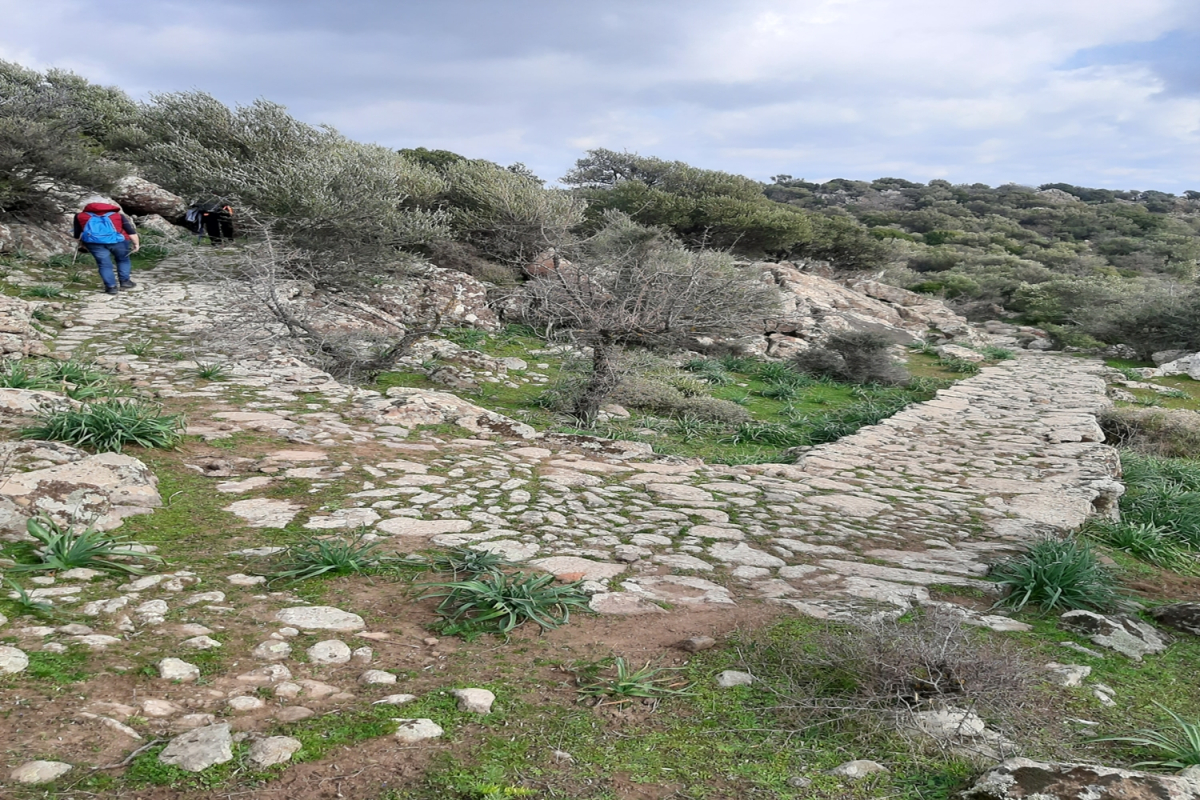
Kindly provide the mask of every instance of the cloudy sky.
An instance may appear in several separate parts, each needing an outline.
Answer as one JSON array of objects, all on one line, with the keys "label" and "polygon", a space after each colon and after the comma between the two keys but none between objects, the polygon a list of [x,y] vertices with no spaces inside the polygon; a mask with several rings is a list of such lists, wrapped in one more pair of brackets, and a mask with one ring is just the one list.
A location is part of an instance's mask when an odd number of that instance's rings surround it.
[{"label": "cloudy sky", "polygon": [[154,92],[202,89],[233,105],[262,97],[285,104],[304,121],[332,124],[352,137],[394,146],[442,148],[503,163],[523,161],[544,178],[557,179],[590,147],[629,150],[765,179],[780,172],[808,179],[898,177],[998,184],[1060,182],[1117,188],[1200,189],[1200,3],[1195,0],[468,0],[212,0],[182,3],[169,0],[0,0],[0,58],[39,68],[61,66],[144,99]]}]

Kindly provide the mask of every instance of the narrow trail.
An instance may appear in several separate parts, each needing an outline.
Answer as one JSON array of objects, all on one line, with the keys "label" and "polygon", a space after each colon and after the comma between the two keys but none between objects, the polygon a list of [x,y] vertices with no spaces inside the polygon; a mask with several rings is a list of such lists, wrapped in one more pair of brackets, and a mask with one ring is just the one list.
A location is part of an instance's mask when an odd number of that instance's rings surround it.
[{"label": "narrow trail", "polygon": [[[593,580],[593,607],[606,614],[663,614],[660,603],[715,608],[759,599],[781,603],[813,615],[835,617],[881,608],[897,611],[931,600],[930,587],[945,595],[991,593],[992,585],[979,579],[994,560],[1046,531],[1074,528],[1090,513],[1109,511],[1121,490],[1115,451],[1105,445],[1094,415],[1107,401],[1099,362],[1057,355],[1024,353],[939,393],[937,398],[834,443],[812,449],[798,465],[699,466],[599,454],[561,440],[415,438],[389,420],[392,400],[333,380],[280,351],[208,352],[207,333],[232,323],[234,285],[213,278],[208,267],[175,257],[140,275],[136,291],[91,297],[55,345],[58,352],[86,353],[131,374],[136,384],[188,409],[191,431],[211,439],[249,430],[278,439],[274,474],[213,481],[215,491],[230,495],[228,509],[250,528],[278,528],[298,518],[311,531],[332,531],[366,525],[404,551],[468,544],[482,546],[566,577]],[[308,480],[318,489],[336,480],[361,480],[335,510],[309,509],[299,502],[261,496],[280,477]],[[228,381],[196,382],[194,365],[205,360],[229,365]],[[230,555],[230,572],[254,572],[255,556]],[[153,353],[135,357],[126,351],[139,341],[154,341]],[[986,616],[982,623],[1003,626],[1006,620]]]}]

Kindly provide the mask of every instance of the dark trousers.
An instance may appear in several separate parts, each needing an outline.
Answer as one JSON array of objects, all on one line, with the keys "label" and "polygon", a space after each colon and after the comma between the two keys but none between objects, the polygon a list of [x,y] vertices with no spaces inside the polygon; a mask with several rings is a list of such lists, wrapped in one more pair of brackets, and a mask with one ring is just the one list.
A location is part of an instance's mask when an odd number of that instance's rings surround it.
[{"label": "dark trousers", "polygon": [[203,223],[204,229],[214,246],[221,246],[224,240],[232,240],[234,235],[232,219],[224,215],[213,213],[208,213],[203,215]]}]

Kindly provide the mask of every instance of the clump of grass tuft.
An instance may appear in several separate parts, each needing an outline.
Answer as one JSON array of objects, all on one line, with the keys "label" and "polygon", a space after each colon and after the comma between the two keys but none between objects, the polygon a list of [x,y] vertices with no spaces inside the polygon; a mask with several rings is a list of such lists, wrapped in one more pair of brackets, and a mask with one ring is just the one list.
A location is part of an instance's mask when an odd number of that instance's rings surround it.
[{"label": "clump of grass tuft", "polygon": [[1012,350],[998,346],[990,345],[979,348],[979,352],[989,361],[1000,361],[1015,359],[1015,354]]},{"label": "clump of grass tuft", "polygon": [[[595,700],[598,705],[621,704],[640,699],[656,699],[687,694],[688,681],[666,676],[673,669],[652,667],[649,663],[639,669],[633,669],[622,656],[579,665],[575,670],[578,692],[582,697]],[[609,675],[600,675],[609,670]]]},{"label": "clump of grass tuft", "polygon": [[1023,554],[1002,561],[993,566],[988,577],[1008,590],[1008,594],[997,604],[1020,610],[1030,606],[1049,611],[1081,609],[1104,612],[1122,605],[1115,577],[1099,560],[1097,554],[1086,542],[1073,538],[1062,539],[1046,538],[1038,541]]},{"label": "clump of grass tuft", "polygon": [[26,526],[28,532],[39,544],[32,552],[38,560],[33,563],[19,563],[10,569],[16,572],[39,572],[86,568],[137,575],[145,573],[145,568],[133,561],[141,560],[156,563],[164,563],[161,557],[143,551],[137,543],[89,527],[80,532],[73,531],[69,525],[62,525],[48,518],[29,519]]},{"label": "clump of grass tuft", "polygon": [[1102,737],[1092,741],[1099,742],[1119,742],[1156,750],[1162,753],[1165,758],[1138,762],[1135,767],[1148,766],[1181,771],[1190,767],[1200,765],[1200,720],[1189,722],[1173,711],[1156,702],[1157,706],[1169,715],[1175,724],[1176,731],[1162,731],[1155,729],[1142,729],[1129,736]]},{"label": "clump of grass tuft", "polygon": [[443,599],[436,610],[442,621],[436,628],[445,635],[471,635],[483,633],[508,634],[518,626],[531,621],[546,629],[553,629],[567,623],[572,609],[587,610],[589,597],[578,590],[578,582],[559,586],[553,586],[554,575],[521,573],[510,575],[492,573],[474,580],[432,585],[437,591],[425,596]]},{"label": "clump of grass tuft", "polygon": [[172,448],[180,441],[184,424],[182,414],[163,415],[161,407],[146,402],[109,399],[85,405],[81,408],[55,412],[41,417],[39,424],[21,429],[21,438],[64,442],[80,447],[91,448],[99,452],[120,452],[127,444],[148,448]]},{"label": "clump of grass tuft", "polygon": [[939,365],[948,370],[955,373],[967,376],[972,376],[977,374],[982,370],[978,363],[963,358],[953,357],[941,357],[938,362]]},{"label": "clump of grass tuft", "polygon": [[61,287],[50,285],[37,285],[28,288],[22,293],[26,296],[45,299],[52,299],[61,297],[66,293]]},{"label": "clump of grass tuft", "polygon": [[40,617],[55,617],[54,610],[51,604],[42,601],[34,600],[26,590],[14,581],[6,578],[5,581],[12,590],[8,598],[17,605],[22,612]]},{"label": "clump of grass tuft", "polygon": [[381,542],[364,541],[365,531],[360,530],[348,537],[326,539],[311,537],[286,549],[276,570],[268,574],[269,581],[288,580],[295,582],[322,576],[334,576],[356,574],[375,574],[386,570],[392,560],[376,552]]},{"label": "clump of grass tuft", "polygon": [[431,554],[428,558],[428,563],[435,571],[452,573],[456,579],[461,575],[468,575],[474,577],[497,574],[511,564],[499,554],[489,551],[460,547]]},{"label": "clump of grass tuft", "polygon": [[1189,575],[1200,574],[1200,558],[1179,543],[1169,528],[1149,522],[1137,522],[1126,519],[1117,522],[1111,521],[1095,522],[1088,525],[1083,531],[1091,538],[1113,549],[1128,553],[1134,557],[1162,568]]},{"label": "clump of grass tuft", "polygon": [[227,370],[225,365],[218,363],[199,362],[194,373],[201,379],[213,381],[220,381],[227,379]]},{"label": "clump of grass tuft", "polygon": [[153,342],[147,339],[128,342],[125,346],[126,353],[140,357],[145,356],[152,348]]},{"label": "clump of grass tuft", "polygon": [[699,378],[714,386],[727,386],[735,383],[734,379],[720,361],[705,359],[694,359],[683,364],[685,369],[695,374]]}]

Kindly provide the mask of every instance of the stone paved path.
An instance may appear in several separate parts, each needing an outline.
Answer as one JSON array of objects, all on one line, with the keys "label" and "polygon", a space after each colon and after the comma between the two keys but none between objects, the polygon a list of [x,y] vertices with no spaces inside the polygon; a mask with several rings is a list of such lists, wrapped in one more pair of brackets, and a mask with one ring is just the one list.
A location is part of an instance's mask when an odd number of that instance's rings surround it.
[{"label": "stone paved path", "polygon": [[[1075,527],[1090,513],[1111,510],[1120,491],[1116,453],[1104,444],[1094,414],[1107,401],[1099,363],[1062,356],[1024,353],[938,394],[937,398],[838,442],[814,448],[798,465],[719,466],[672,463],[643,455],[605,456],[561,440],[409,438],[410,430],[393,422],[395,400],[341,384],[279,351],[207,352],[206,333],[230,323],[230,285],[212,280],[207,268],[172,259],[136,277],[142,287],[116,297],[91,296],[57,341],[56,350],[89,354],[133,374],[138,385],[193,404],[191,431],[212,439],[248,429],[279,437],[274,469],[253,477],[213,479],[215,490],[230,494],[229,510],[257,528],[280,527],[298,516],[310,531],[333,531],[367,525],[404,551],[463,545],[486,548],[566,577],[587,579],[595,608],[608,613],[664,613],[654,601],[687,606],[721,606],[757,600],[783,603],[818,617],[857,614],[865,608],[899,610],[930,599],[929,588],[990,592],[985,565],[1045,531]],[[259,496],[279,476],[308,480],[318,489],[358,468],[371,476],[336,509],[309,514],[298,504]],[[198,384],[193,376],[197,360],[229,364],[230,380]],[[361,456],[334,464],[327,447],[360,444]],[[255,556],[232,555],[230,572],[253,572]],[[130,356],[126,349],[141,340],[154,340],[153,354]]]}]

